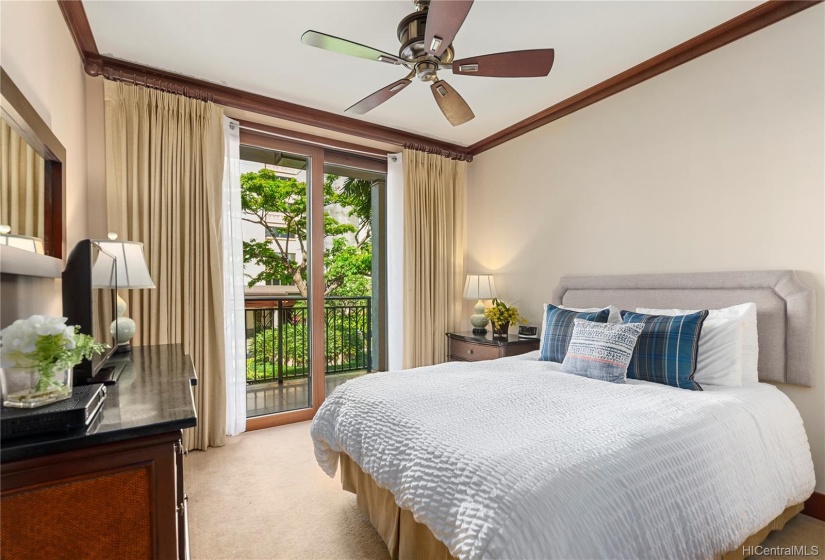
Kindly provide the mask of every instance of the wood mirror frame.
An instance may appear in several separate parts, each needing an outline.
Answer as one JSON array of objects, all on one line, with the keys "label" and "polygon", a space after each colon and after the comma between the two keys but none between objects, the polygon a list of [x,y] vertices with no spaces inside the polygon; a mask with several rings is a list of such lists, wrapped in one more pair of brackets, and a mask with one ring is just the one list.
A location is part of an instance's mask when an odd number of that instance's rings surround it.
[{"label": "wood mirror frame", "polygon": [[43,239],[45,255],[60,259],[65,255],[65,222],[64,215],[66,150],[45,122],[1,66],[0,68],[0,92],[3,102],[3,107],[15,121],[19,118],[23,122],[8,123],[15,128],[23,127],[24,137],[41,156],[45,163],[44,186],[44,234]]}]

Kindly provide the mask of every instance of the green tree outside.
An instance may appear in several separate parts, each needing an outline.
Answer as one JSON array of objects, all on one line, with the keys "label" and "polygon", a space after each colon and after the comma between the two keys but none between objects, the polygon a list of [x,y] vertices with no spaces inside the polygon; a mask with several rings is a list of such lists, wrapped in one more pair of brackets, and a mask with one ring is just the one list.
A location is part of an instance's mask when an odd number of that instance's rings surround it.
[{"label": "green tree outside", "polygon": [[[302,296],[307,297],[308,249],[306,245],[307,236],[307,185],[292,178],[279,177],[275,171],[267,169],[241,175],[241,198],[244,220],[262,226],[272,238],[247,240],[243,242],[244,262],[257,264],[262,268],[261,272],[249,278],[249,286],[269,281],[295,285]],[[341,183],[338,176],[326,174],[324,185],[324,207],[337,204],[349,210],[349,215],[358,218],[358,226],[340,222],[324,211],[324,236],[332,239],[332,245],[324,254],[325,276],[325,295],[362,296],[371,294],[372,247],[371,242],[371,182],[347,177]],[[273,214],[280,215],[284,225],[280,232],[270,221]],[[290,255],[295,253],[296,244],[300,250],[301,260],[290,260]],[[344,236],[349,232],[356,238],[354,245]]]},{"label": "green tree outside", "polygon": [[[253,286],[262,282],[295,285],[303,298],[308,294],[307,187],[305,182],[278,176],[274,170],[262,169],[241,175],[241,200],[244,220],[261,226],[270,235],[263,240],[253,239],[243,241],[244,264],[257,264],[262,270],[258,274],[248,276],[248,285]],[[358,220],[356,225],[341,222],[324,211],[324,235],[333,240],[324,254],[324,271],[325,296],[354,297],[372,295],[371,182],[364,180],[326,175],[324,185],[324,207],[337,204]],[[248,345],[254,345],[256,357],[247,361],[247,381],[266,376],[270,379],[277,370],[277,352],[278,328],[282,328],[284,361],[282,365],[285,377],[306,377],[308,366],[308,334],[303,320],[293,321],[278,327],[260,329]],[[327,321],[325,343],[328,364],[345,368],[367,354],[366,313],[342,308],[338,312],[347,314],[346,322]],[[305,302],[298,301],[290,317],[301,318],[306,311]],[[326,304],[348,307],[353,303],[345,300],[331,300]],[[282,226],[276,228],[271,219],[273,215],[279,215]],[[290,258],[297,253],[300,248],[300,258]]]}]

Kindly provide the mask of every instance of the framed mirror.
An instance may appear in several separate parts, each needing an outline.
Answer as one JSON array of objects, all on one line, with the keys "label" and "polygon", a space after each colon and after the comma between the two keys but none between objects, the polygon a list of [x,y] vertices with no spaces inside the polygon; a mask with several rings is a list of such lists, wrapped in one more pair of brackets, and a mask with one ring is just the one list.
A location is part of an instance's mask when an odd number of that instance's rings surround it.
[{"label": "framed mirror", "polygon": [[13,248],[42,254],[61,260],[65,253],[65,227],[64,212],[66,151],[48,126],[1,66],[0,68],[0,151],[0,243],[4,249]]}]

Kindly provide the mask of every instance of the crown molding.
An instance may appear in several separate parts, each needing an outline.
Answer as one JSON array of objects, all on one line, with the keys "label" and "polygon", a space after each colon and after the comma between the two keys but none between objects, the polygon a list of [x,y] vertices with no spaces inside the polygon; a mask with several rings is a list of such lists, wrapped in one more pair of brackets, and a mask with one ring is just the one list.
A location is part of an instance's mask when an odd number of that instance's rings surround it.
[{"label": "crown molding", "polygon": [[654,77],[806,9],[822,2],[824,0],[770,0],[718,26],[598,84],[471,145],[468,150],[471,155],[476,155],[502,144]]},{"label": "crown molding", "polygon": [[770,0],[714,28],[500,131],[466,147],[324,111],[240,90],[194,78],[100,55],[81,0],[57,0],[88,73],[93,76],[103,75],[107,78],[176,91],[212,100],[216,103],[294,122],[401,146],[408,143],[421,144],[467,156],[470,160],[474,156],[625,90],[813,6],[825,0]]},{"label": "crown molding", "polygon": [[86,55],[92,55],[99,56],[99,52],[87,17],[81,0],[56,0],[59,6],[75,43],[80,54],[85,63]]}]

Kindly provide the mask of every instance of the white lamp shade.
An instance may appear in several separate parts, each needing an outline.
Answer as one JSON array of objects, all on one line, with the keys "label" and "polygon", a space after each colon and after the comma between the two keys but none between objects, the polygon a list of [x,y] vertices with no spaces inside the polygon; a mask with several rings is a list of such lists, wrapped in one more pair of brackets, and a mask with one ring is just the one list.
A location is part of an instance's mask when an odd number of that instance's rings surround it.
[{"label": "white lamp shade", "polygon": [[137,289],[144,288],[156,288],[150,275],[146,262],[142,242],[100,240],[95,242],[102,251],[116,258],[117,273],[115,287],[115,277],[111,261],[105,258],[98,258],[93,267],[92,277],[94,287],[109,288]]},{"label": "white lamp shade", "polygon": [[476,300],[489,299],[497,298],[494,279],[492,275],[468,275],[465,285],[464,294],[464,298]]},{"label": "white lamp shade", "polygon": [[44,247],[43,242],[40,238],[29,236],[5,234],[0,234],[0,244],[40,254],[44,254]]}]

